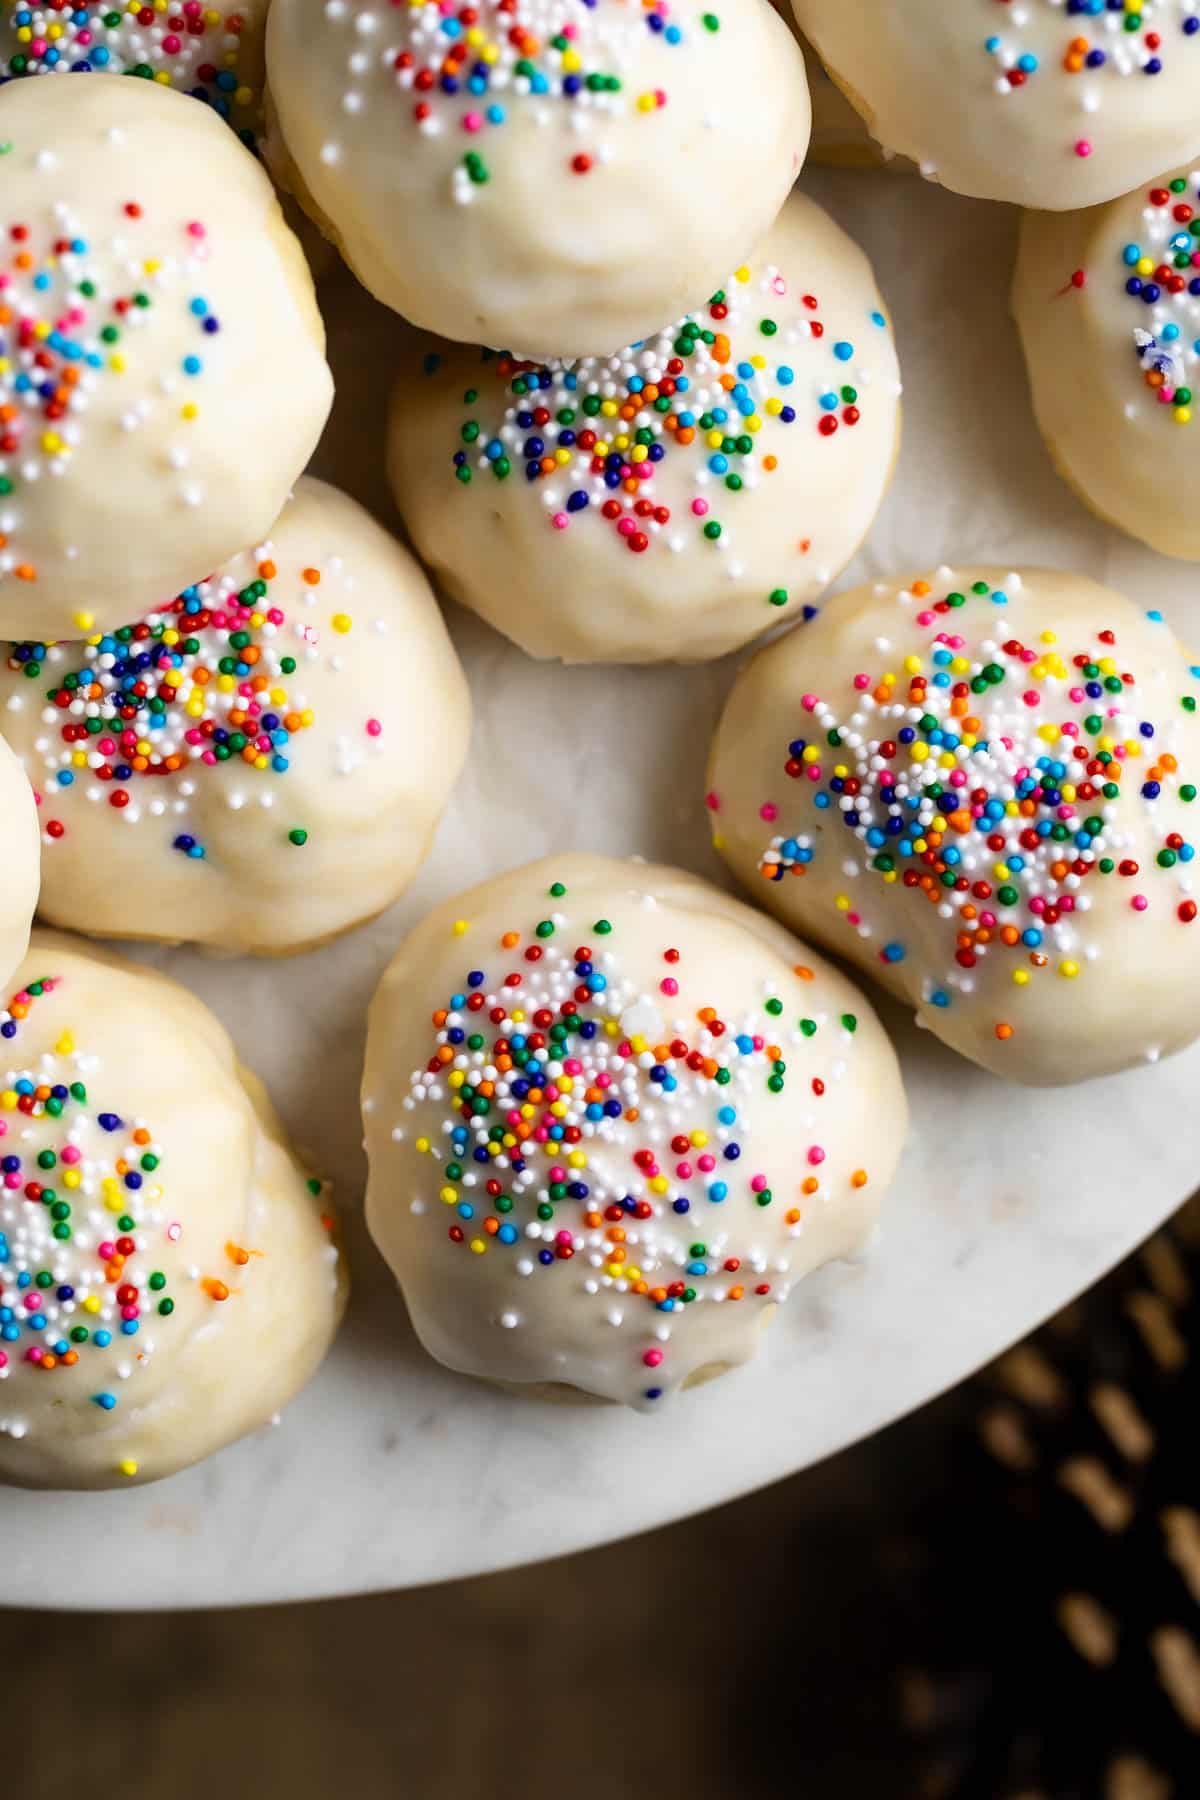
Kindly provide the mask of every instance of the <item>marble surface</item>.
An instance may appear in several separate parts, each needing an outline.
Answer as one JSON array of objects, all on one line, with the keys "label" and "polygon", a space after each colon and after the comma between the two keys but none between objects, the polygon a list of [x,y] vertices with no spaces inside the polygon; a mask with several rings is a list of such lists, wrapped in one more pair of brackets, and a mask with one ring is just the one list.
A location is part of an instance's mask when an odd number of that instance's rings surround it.
[{"label": "marble surface", "polygon": [[[1154,1228],[1200,1180],[1200,1047],[1169,1063],[1073,1090],[1037,1093],[1009,1087],[954,1058],[888,1006],[913,1100],[913,1134],[875,1246],[863,1262],[827,1269],[804,1285],[768,1332],[760,1360],[653,1417],[512,1398],[439,1369],[424,1356],[361,1225],[362,1162],[357,1104],[365,1002],[401,931],[434,901],[488,873],[562,847],[672,859],[720,881],[702,808],[704,750],[734,664],[686,670],[564,670],[530,662],[473,619],[450,609],[478,706],[474,751],[429,863],[404,902],[372,926],[316,954],[285,963],[218,962],[184,950],[144,952],[210,1001],[272,1088],[299,1141],[334,1179],[348,1223],[357,1284],[343,1335],[319,1378],[277,1425],[179,1478],[126,1493],[76,1497],[0,1491],[1,1603],[78,1608],[203,1607],[322,1596],[415,1584],[545,1558],[667,1522],[803,1468],[950,1386],[1084,1288]],[[869,546],[840,583],[953,558],[1076,565],[1200,631],[1196,577],[1094,522],[1055,477],[1033,427],[1007,304],[1015,215],[887,175],[811,173],[804,182],[872,252],[895,316],[906,383],[906,438],[896,482]],[[336,274],[323,288],[340,401],[316,466],[392,519],[377,456],[389,369],[403,327]]]}]

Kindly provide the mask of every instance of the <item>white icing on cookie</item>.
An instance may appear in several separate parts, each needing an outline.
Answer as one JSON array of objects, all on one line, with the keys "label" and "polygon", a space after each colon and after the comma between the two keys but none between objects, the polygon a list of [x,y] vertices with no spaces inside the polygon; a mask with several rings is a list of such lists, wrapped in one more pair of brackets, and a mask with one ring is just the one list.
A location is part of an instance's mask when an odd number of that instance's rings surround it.
[{"label": "white icing on cookie", "polygon": [[119,624],[208,572],[222,559],[268,531],[320,434],[333,395],[310,275],[263,171],[211,110],[146,80],[59,82],[51,79],[10,82],[0,107],[0,633],[59,637]]},{"label": "white icing on cookie", "polygon": [[[39,848],[37,838],[36,810],[28,779],[4,738],[0,736],[0,987],[4,986],[25,953],[39,889]],[[0,729],[4,721],[0,712]]]},{"label": "white icing on cookie", "polygon": [[1200,6],[1196,0],[1141,0],[1137,6],[1098,0],[927,0],[793,0],[797,21],[883,145],[916,161],[925,174],[962,193],[1061,211],[1109,200],[1200,149],[1200,130],[1193,98],[1200,73]]},{"label": "white icing on cookie", "polygon": [[583,355],[612,349],[658,328],[716,285],[768,228],[804,159],[811,118],[802,59],[791,34],[767,7],[742,1],[711,11],[706,0],[484,0],[470,7],[350,5],[341,0],[275,0],[268,27],[273,162],[375,296],[421,325],[454,339],[544,354]]},{"label": "white icing on cookie", "polygon": [[1200,561],[1200,408],[1192,400],[1200,371],[1200,169],[1189,167],[1171,173],[1104,207],[1050,220],[1031,212],[1023,220],[1012,304],[1024,347],[1038,422],[1059,470],[1083,500],[1100,516],[1165,554]]},{"label": "white icing on cookie", "polygon": [[763,652],[738,679],[715,737],[709,776],[715,845],[761,903],[868,971],[917,1010],[918,1021],[964,1055],[1013,1080],[1053,1086],[1109,1073],[1182,1049],[1200,1032],[1195,1003],[1200,964],[1196,845],[1200,834],[1200,676],[1162,619],[1083,577],[1038,570],[942,569],[917,582],[879,584],[838,596],[814,625]]},{"label": "white icing on cookie", "polygon": [[259,1082],[237,1063],[231,1041],[213,1016],[190,994],[158,974],[74,946],[68,937],[38,932],[0,1016],[0,1478],[26,1486],[99,1488],[157,1479],[191,1464],[268,1421],[314,1372],[333,1336],[345,1299],[345,1276],[322,1187],[300,1170]]},{"label": "white icing on cookie", "polygon": [[471,727],[467,685],[431,591],[413,558],[352,500],[324,484],[305,477],[267,540],[143,621],[83,643],[9,645],[0,665],[0,720],[39,794],[44,851],[43,918],[100,935],[190,940],[241,953],[293,951],[324,940],[385,909],[412,880],[465,756]]},{"label": "white icing on cookie", "polygon": [[402,1286],[418,1335],[437,1359],[474,1376],[516,1383],[555,1383],[652,1411],[672,1392],[751,1358],[765,1317],[812,1268],[862,1247],[898,1162],[907,1115],[894,1055],[872,1011],[849,981],[769,922],[695,878],[668,868],[569,854],[525,867],[441,905],[408,937],[372,1002],[363,1095],[369,1160],[368,1225]]},{"label": "white icing on cookie", "polygon": [[571,363],[527,364],[465,352],[433,355],[401,381],[393,406],[388,463],[394,492],[417,547],[448,590],[533,655],[575,661],[701,660],[722,654],[788,618],[803,616],[865,536],[886,489],[898,444],[900,385],[894,343],[871,271],[861,252],[818,206],[797,194],[754,256],[677,325],[617,355]]}]

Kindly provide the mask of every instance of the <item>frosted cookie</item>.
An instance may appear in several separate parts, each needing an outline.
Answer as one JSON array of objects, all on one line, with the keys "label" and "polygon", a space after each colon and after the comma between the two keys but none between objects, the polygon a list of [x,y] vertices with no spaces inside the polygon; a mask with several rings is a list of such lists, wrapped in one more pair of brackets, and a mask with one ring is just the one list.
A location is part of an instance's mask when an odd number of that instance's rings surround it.
[{"label": "frosted cookie", "polygon": [[454,1370],[507,1383],[553,1385],[652,1411],[666,1395],[750,1360],[767,1317],[807,1272],[864,1244],[903,1147],[907,1109],[893,1052],[873,1012],[847,978],[752,910],[680,870],[586,855],[563,855],[508,873],[439,906],[407,939],[386,972],[371,1007],[364,1085],[370,1230],[401,1285],[417,1332],[430,1353]]},{"label": "frosted cookie", "polygon": [[34,1487],[99,1488],[151,1481],[181,1470],[267,1422],[309,1380],[330,1344],[344,1303],[345,1277],[321,1183],[305,1177],[258,1080],[238,1063],[231,1040],[212,1014],[186,990],[157,974],[39,931],[0,1015],[0,1481]]},{"label": "frosted cookie", "polygon": [[811,121],[803,62],[792,35],[764,0],[727,0],[718,14],[704,0],[488,0],[469,6],[421,0],[400,7],[319,0],[274,0],[268,27],[272,162],[373,294],[409,319],[448,338],[565,357],[607,352],[661,327],[723,278],[771,224],[804,159]]},{"label": "frosted cookie", "polygon": [[1200,422],[1200,408],[1193,408],[1193,385],[1200,374],[1200,170],[1184,169],[1105,206],[1050,220],[1032,212],[1023,219],[1012,305],[1024,348],[1038,423],[1058,469],[1083,501],[1101,517],[1167,555],[1200,561]]},{"label": "frosted cookie", "polygon": [[31,787],[21,767],[4,739],[0,737],[0,940],[0,987],[7,981],[25,953],[38,896],[39,880],[39,852],[36,813]]},{"label": "frosted cookie", "polygon": [[320,435],[333,395],[311,277],[264,172],[212,110],[148,80],[62,82],[51,78],[9,83],[0,101],[0,635],[60,637],[116,626],[181,589],[269,530]]},{"label": "frosted cookie", "polygon": [[261,135],[266,0],[249,0],[246,5],[213,7],[200,0],[154,0],[153,5],[124,0],[113,6],[104,0],[39,0],[0,0],[0,82],[57,73],[104,73],[139,77],[198,98],[231,124],[245,143],[253,146]]},{"label": "frosted cookie", "polygon": [[994,1072],[1031,1084],[1063,1085],[1176,1052],[1200,1034],[1200,955],[1195,848],[1200,829],[1200,675],[1161,617],[1082,577],[1047,570],[941,569],[926,579],[865,587],[838,597],[814,625],[763,652],[738,679],[715,737],[709,774],[715,845],[756,897],[786,921],[871,972],[947,1044]]},{"label": "frosted cookie", "polygon": [[448,590],[533,655],[573,661],[693,661],[722,655],[783,620],[804,615],[865,537],[887,487],[898,446],[900,385],[894,343],[870,267],[859,250],[815,203],[796,195],[752,260],[677,325],[615,357],[545,365],[463,351],[432,355],[402,379],[392,409],[389,476],[415,545]]},{"label": "frosted cookie", "polygon": [[80,643],[17,643],[0,650],[0,721],[39,795],[44,849],[41,915],[56,924],[108,936],[197,941],[228,952],[278,954],[321,942],[390,906],[414,876],[465,756],[471,728],[467,685],[432,593],[413,558],[355,502],[327,485],[305,477],[267,540],[144,619]]},{"label": "frosted cookie", "polygon": [[1051,210],[1071,209],[1105,201],[1200,150],[1200,118],[1193,100],[1200,73],[1200,8],[1190,0],[945,0],[792,0],[799,25],[882,144],[920,164],[922,172],[957,192]]}]

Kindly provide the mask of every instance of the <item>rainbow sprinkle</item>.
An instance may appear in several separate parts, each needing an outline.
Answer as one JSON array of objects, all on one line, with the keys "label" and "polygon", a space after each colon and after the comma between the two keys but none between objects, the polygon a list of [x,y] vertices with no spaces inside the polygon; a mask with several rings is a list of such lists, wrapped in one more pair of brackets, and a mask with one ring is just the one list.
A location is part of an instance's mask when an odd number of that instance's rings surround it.
[{"label": "rainbow sprinkle", "polygon": [[[1057,67],[1068,76],[1097,75],[1123,77],[1138,74],[1151,78],[1163,72],[1168,46],[1165,31],[1192,39],[1200,30],[1195,0],[1064,0],[1041,0],[1041,6],[1054,14],[1054,28],[1063,27],[1063,43]],[[983,49],[999,70],[995,90],[1002,95],[1017,94],[1045,70],[1041,57],[1009,36],[993,33],[984,40]],[[1030,0],[1017,7],[1011,0],[982,0],[991,15],[1001,5],[1020,27],[1030,24]],[[1084,160],[1095,150],[1094,138],[1080,137],[1070,141],[1071,153]]]},{"label": "rainbow sprinkle", "polygon": [[[1156,803],[1165,792],[1194,803],[1198,789],[1178,767],[1176,719],[1146,717],[1134,676],[1122,669],[1115,633],[1098,629],[1093,641],[1064,652],[1049,629],[1030,644],[1002,633],[1007,594],[982,582],[932,600],[929,582],[911,589],[915,623],[927,634],[924,652],[903,658],[902,669],[859,672],[844,696],[803,695],[801,733],[789,741],[781,771],[791,786],[785,798],[759,809],[764,821],[787,815],[790,829],[772,834],[761,856],[761,874],[773,883],[802,877],[820,855],[844,857],[843,833],[864,853],[858,878],[904,889],[912,905],[927,904],[945,921],[946,970],[923,978],[923,998],[936,1007],[950,1007],[969,972],[992,957],[1008,958],[1018,990],[1043,970],[1073,980],[1087,969],[1073,929],[1084,923],[1096,882],[1115,885],[1136,915],[1167,916],[1181,927],[1197,920],[1196,900],[1180,897],[1179,875],[1196,857],[1196,843],[1176,831],[1154,831]],[[1138,806],[1158,839],[1153,863],[1145,868],[1122,850],[1128,838],[1122,820]],[[861,937],[873,935],[851,893],[841,891],[834,902],[843,924]],[[882,963],[902,963],[910,948],[901,935],[879,947]],[[1200,672],[1196,667],[1197,691],[1179,694],[1178,721],[1196,714]],[[999,1018],[994,1029],[1001,1042],[1015,1036],[1012,1021]],[[972,640],[961,634],[964,614],[976,622]]]},{"label": "rainbow sprinkle", "polygon": [[[42,803],[49,813],[43,829],[51,844],[65,837],[68,826],[59,812],[83,784],[98,784],[109,806],[123,813],[132,803],[135,788],[173,777],[193,778],[229,762],[266,775],[283,776],[289,769],[293,740],[314,724],[312,709],[291,703],[287,685],[320,640],[315,626],[297,621],[286,638],[287,616],[270,598],[269,588],[277,573],[275,562],[263,557],[252,582],[239,588],[228,576],[197,585],[144,620],[64,649],[77,664],[45,691],[60,749],[46,753]],[[11,646],[7,667],[33,681],[41,679],[50,646],[25,641]],[[198,863],[206,859],[205,845],[191,832],[172,828],[172,847]],[[298,826],[280,836],[294,847],[307,842],[307,832]],[[320,570],[308,567],[301,578],[310,590],[320,582]]]},{"label": "rainbow sprinkle", "polygon": [[248,47],[254,40],[251,11],[245,7],[228,13],[192,0],[177,5],[158,0],[148,5],[132,0],[114,7],[99,0],[54,0],[32,6],[24,0],[8,0],[0,30],[14,47],[0,63],[0,81],[61,72],[122,74],[154,81],[199,99],[236,127],[242,139],[253,146],[261,101],[256,70],[253,82],[247,80]]},{"label": "rainbow sprinkle", "polygon": [[[84,1359],[104,1385],[89,1401],[107,1413],[119,1405],[115,1388],[154,1352],[141,1330],[149,1318],[169,1321],[177,1305],[155,1256],[179,1239],[180,1227],[165,1218],[160,1151],[148,1126],[110,1111],[95,1111],[82,1081],[47,1079],[47,1064],[76,1061],[73,1034],[63,1032],[52,1056],[39,1056],[39,1074],[12,1068],[0,1078],[0,1379],[9,1375],[14,1358],[41,1374],[71,1370]],[[61,984],[48,976],[18,992],[0,1012],[0,1040],[12,1040],[37,1002]],[[4,1148],[13,1114],[21,1117],[20,1152]],[[95,1352],[113,1351],[101,1364]],[[129,1361],[123,1372],[116,1367],[127,1354]]]},{"label": "rainbow sprinkle", "polygon": [[[1152,187],[1139,207],[1140,238],[1125,245],[1121,252],[1121,275],[1125,293],[1142,307],[1151,309],[1151,324],[1134,326],[1133,347],[1144,383],[1175,424],[1187,425],[1192,421],[1192,390],[1187,381],[1187,371],[1200,355],[1200,339],[1188,325],[1188,314],[1200,292],[1200,223],[1196,203],[1200,193],[1200,172]],[[1087,273],[1079,270],[1071,280],[1076,289],[1084,287]],[[1179,311],[1180,321],[1165,316],[1173,310]]]},{"label": "rainbow sprinkle", "polygon": [[[467,145],[452,177],[455,201],[469,204],[492,179],[483,148],[489,135],[507,122],[509,101],[530,99],[567,108],[575,140],[629,109],[646,116],[668,106],[668,93],[659,86],[632,93],[617,70],[629,65],[639,40],[647,34],[672,47],[686,44],[686,31],[674,20],[668,0],[642,0],[641,6],[608,0],[493,0],[486,4],[455,5],[444,0],[400,0],[398,12],[388,21],[390,41],[381,58],[400,92],[411,97],[411,118],[423,133],[461,132]],[[596,149],[580,145],[566,161],[574,175],[587,175],[600,161]],[[707,12],[699,23],[705,32],[719,31],[719,17]],[[395,46],[397,28],[402,48]]]},{"label": "rainbow sprinkle", "polygon": [[[756,272],[744,266],[702,307],[662,333],[615,356],[538,364],[483,352],[481,386],[467,389],[452,474],[462,485],[519,478],[538,490],[552,530],[610,527],[633,555],[647,552],[657,540],[681,549],[689,535],[717,549],[729,541],[724,509],[736,514],[737,496],[782,468],[793,433],[812,433],[828,441],[859,423],[862,373],[859,342],[827,330],[818,296],[794,289],[777,268],[770,265]],[[688,465],[693,493],[681,519],[660,499],[661,475],[680,462]],[[887,330],[884,315],[874,311],[860,321],[864,336]],[[789,595],[781,586],[764,596],[773,607],[786,606]],[[433,375],[440,359],[430,356],[424,370]]]},{"label": "rainbow sprinkle", "polygon": [[[439,1166],[432,1179],[450,1243],[471,1257],[511,1256],[518,1275],[572,1283],[581,1306],[632,1297],[646,1315],[646,1340],[629,1352],[637,1405],[658,1401],[671,1333],[663,1324],[701,1302],[779,1301],[788,1295],[786,1241],[801,1230],[802,1211],[793,1196],[822,1197],[823,1144],[797,1131],[792,1153],[806,1173],[762,1167],[744,1114],[751,1097],[766,1095],[786,1110],[796,1103],[788,1077],[787,1048],[820,1037],[836,1065],[849,1057],[858,1023],[854,1015],[785,1017],[784,999],[766,991],[734,1019],[701,1005],[684,1021],[672,1016],[684,970],[681,950],[664,941],[654,997],[649,998],[638,975],[620,970],[621,927],[598,917],[582,942],[559,909],[567,888],[554,882],[544,918],[501,934],[488,968],[470,967],[432,1015],[432,1049],[426,1066],[413,1076],[405,1107],[422,1115],[415,1149]],[[825,1094],[826,1080],[812,1077],[803,1088],[810,1100]],[[858,1169],[850,1185],[863,1187],[869,1174]],[[798,980],[812,981],[813,971],[798,966]]]},{"label": "rainbow sprinkle", "polygon": [[[118,285],[104,273],[87,235],[59,208],[59,235],[39,242],[32,226],[21,220],[0,228],[0,581],[8,574],[30,583],[38,578],[35,558],[22,552],[4,503],[24,489],[59,475],[84,443],[86,415],[100,384],[136,372],[139,335],[154,330],[162,313],[186,320],[195,345],[179,359],[184,388],[202,393],[207,341],[220,332],[220,322],[201,295],[182,287],[185,269],[207,232],[198,220],[187,223],[176,256],[139,257],[127,241],[117,262],[131,285]],[[113,204],[111,223],[115,238],[135,233],[143,220],[143,208],[135,201]],[[189,390],[178,410],[183,421],[199,416],[199,404]]]}]

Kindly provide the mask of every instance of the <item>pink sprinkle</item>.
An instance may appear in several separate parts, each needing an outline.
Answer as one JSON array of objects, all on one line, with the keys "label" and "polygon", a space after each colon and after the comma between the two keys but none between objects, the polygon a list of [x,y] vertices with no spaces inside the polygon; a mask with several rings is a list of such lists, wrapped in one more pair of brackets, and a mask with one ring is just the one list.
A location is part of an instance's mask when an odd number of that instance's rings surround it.
[{"label": "pink sprinkle", "polygon": [[720,804],[717,794],[711,791],[705,797],[705,805],[711,811],[715,812],[719,810]]},{"label": "pink sprinkle", "polygon": [[819,782],[822,778],[822,771],[819,764],[814,763],[806,766],[806,773],[811,782]]},{"label": "pink sprinkle", "polygon": [[67,1145],[60,1151],[60,1160],[64,1163],[70,1165],[77,1164],[81,1159],[81,1153],[78,1147],[74,1145]]},{"label": "pink sprinkle", "polygon": [[6,1353],[0,1350],[0,1369],[7,1367],[8,1362],[8,1358]]},{"label": "pink sprinkle", "polygon": [[698,1158],[697,1165],[699,1169],[702,1173],[709,1173],[716,1167],[715,1158],[709,1153],[705,1153]]},{"label": "pink sprinkle", "polygon": [[1036,690],[1027,690],[1023,696],[1024,703],[1030,707],[1037,707],[1040,703],[1040,696]]},{"label": "pink sprinkle", "polygon": [[818,698],[815,694],[807,693],[802,696],[801,703],[805,710],[809,711],[813,711],[818,703]]},{"label": "pink sprinkle", "polygon": [[573,1077],[579,1075],[583,1072],[582,1064],[575,1058],[569,1058],[564,1063],[564,1068],[565,1072]]},{"label": "pink sprinkle", "polygon": [[778,817],[778,807],[773,803],[768,802],[763,804],[760,808],[760,817],[767,822],[772,822]]},{"label": "pink sprinkle", "polygon": [[571,1232],[567,1230],[561,1230],[555,1234],[555,1241],[559,1244],[565,1246],[570,1246],[573,1242],[573,1238]]},{"label": "pink sprinkle", "polygon": [[856,690],[860,691],[864,691],[870,687],[870,677],[863,673],[858,673],[853,678],[853,684]]},{"label": "pink sprinkle", "polygon": [[98,1247],[98,1254],[101,1260],[106,1262],[111,1260],[115,1253],[115,1245],[110,1241],[105,1240]]},{"label": "pink sprinkle", "polygon": [[691,1178],[693,1171],[690,1163],[683,1161],[676,1165],[676,1174],[678,1179],[685,1181]]},{"label": "pink sprinkle", "polygon": [[751,1180],[750,1185],[752,1191],[758,1193],[764,1191],[767,1185],[765,1176],[761,1174],[757,1174]]},{"label": "pink sprinkle", "polygon": [[814,1166],[818,1166],[824,1162],[826,1153],[820,1146],[813,1145],[807,1153],[807,1159],[810,1165]]},{"label": "pink sprinkle", "polygon": [[196,239],[203,239],[206,235],[206,229],[202,223],[198,221],[193,221],[188,224],[187,229],[188,235]]},{"label": "pink sprinkle", "polygon": [[[552,526],[559,531],[566,529],[570,519],[566,512],[560,511],[552,515],[551,520]],[[626,521],[622,520],[617,528],[627,536],[633,528],[631,524],[627,526]]]},{"label": "pink sprinkle", "polygon": [[1092,146],[1089,141],[1081,139],[1074,146],[1076,155],[1081,158],[1086,158],[1092,154]]},{"label": "pink sprinkle", "polygon": [[23,1304],[28,1311],[34,1312],[38,1311],[42,1301],[41,1293],[35,1292],[28,1294],[24,1297]]},{"label": "pink sprinkle", "polygon": [[664,1351],[654,1348],[646,1351],[643,1356],[643,1365],[653,1368],[660,1366],[664,1359]]},{"label": "pink sprinkle", "polygon": [[706,515],[709,510],[709,504],[705,499],[697,498],[691,502],[691,510],[695,516],[702,517]]},{"label": "pink sprinkle", "polygon": [[19,1173],[13,1172],[8,1172],[4,1178],[4,1185],[6,1189],[13,1190],[19,1189],[21,1185],[21,1178]]},{"label": "pink sprinkle", "polygon": [[369,736],[375,738],[380,736],[383,728],[381,722],[376,718],[369,718],[366,723],[366,731]]},{"label": "pink sprinkle", "polygon": [[1130,903],[1133,910],[1140,912],[1147,910],[1149,902],[1146,896],[1141,894],[1135,894]]},{"label": "pink sprinkle", "polygon": [[929,611],[923,611],[917,615],[917,623],[924,628],[930,625],[934,622],[934,614]]},{"label": "pink sprinkle", "polygon": [[660,989],[662,993],[670,997],[676,996],[679,990],[677,981],[672,977],[665,977],[660,984]]},{"label": "pink sprinkle", "polygon": [[182,41],[176,36],[172,34],[163,39],[163,50],[172,55],[177,54],[182,47]]},{"label": "pink sprinkle", "polygon": [[469,112],[463,116],[462,124],[465,131],[469,133],[476,133],[482,129],[484,121],[482,115],[477,112]]}]

